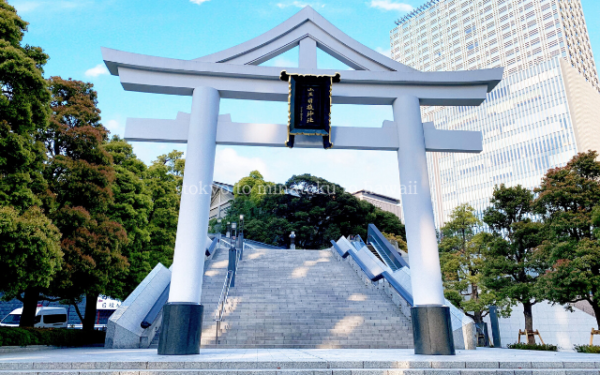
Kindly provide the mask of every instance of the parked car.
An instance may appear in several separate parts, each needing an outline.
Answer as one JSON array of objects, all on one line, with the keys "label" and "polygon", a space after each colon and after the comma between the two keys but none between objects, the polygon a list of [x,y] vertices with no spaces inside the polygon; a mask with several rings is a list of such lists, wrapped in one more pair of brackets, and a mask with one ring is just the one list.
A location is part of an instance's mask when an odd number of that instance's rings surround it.
[{"label": "parked car", "polygon": [[[37,307],[34,328],[67,328],[67,309],[63,307]],[[7,327],[18,327],[21,319],[22,311],[22,307],[14,310],[0,322],[0,326]]]},{"label": "parked car", "polygon": [[[99,330],[106,331],[109,318],[116,310],[121,304],[121,301],[112,299],[105,296],[99,296],[97,302],[97,308],[94,329]],[[82,323],[78,323],[76,324],[70,324],[67,328],[76,329],[82,329]]]}]

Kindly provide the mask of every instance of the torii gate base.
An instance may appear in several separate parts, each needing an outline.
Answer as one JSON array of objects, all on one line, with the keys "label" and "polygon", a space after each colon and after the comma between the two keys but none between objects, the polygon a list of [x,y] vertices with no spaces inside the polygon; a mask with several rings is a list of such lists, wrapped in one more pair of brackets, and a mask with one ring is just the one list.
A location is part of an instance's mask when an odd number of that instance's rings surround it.
[{"label": "torii gate base", "polygon": [[[164,306],[158,354],[165,355],[199,354],[203,309],[200,305],[204,264],[204,241],[207,231],[216,144],[284,147],[288,126],[271,124],[239,124],[218,115],[220,98],[288,101],[288,84],[279,80],[280,68],[256,66],[299,45],[299,67],[295,72],[301,74],[334,75],[336,71],[317,69],[317,47],[355,69],[343,72],[342,79],[332,90],[332,103],[393,106],[394,122],[385,121],[382,128],[357,128],[331,127],[331,140],[336,149],[397,151],[400,179],[403,184],[414,186],[417,194],[403,191],[401,195],[411,264],[413,300],[412,318],[414,334],[415,354],[454,355],[455,351],[449,309],[445,305],[425,152],[482,152],[482,136],[480,132],[436,130],[433,124],[422,124],[420,105],[445,106],[479,106],[502,78],[503,69],[497,69],[451,72],[420,72],[383,56],[352,39],[327,21],[310,7],[306,7],[294,16],[265,34],[232,48],[191,61],[154,57],[103,49],[104,60],[111,74],[119,76],[125,90],[164,94],[193,96],[191,115],[179,114],[176,120],[128,119],[125,139],[138,141],[187,143],[186,162],[168,304]],[[295,147],[322,147],[322,137],[296,136]]]},{"label": "torii gate base", "polygon": [[412,322],[415,354],[442,355],[454,355],[455,351],[451,321],[450,308],[447,306],[419,306],[411,308],[411,316]]},{"label": "torii gate base", "polygon": [[183,355],[198,354],[200,349],[200,345],[203,315],[203,305],[179,303],[168,303],[163,306],[162,324],[159,338],[158,355]]}]

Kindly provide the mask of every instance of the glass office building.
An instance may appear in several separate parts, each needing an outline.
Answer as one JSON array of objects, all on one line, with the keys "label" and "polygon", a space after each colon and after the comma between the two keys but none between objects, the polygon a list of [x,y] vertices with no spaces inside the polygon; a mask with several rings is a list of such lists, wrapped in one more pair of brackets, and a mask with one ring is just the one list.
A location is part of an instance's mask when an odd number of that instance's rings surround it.
[{"label": "glass office building", "polygon": [[436,226],[441,227],[457,204],[470,203],[480,215],[488,205],[494,186],[503,183],[511,186],[519,184],[529,188],[539,186],[542,177],[549,168],[563,166],[577,153],[592,149],[600,152],[600,98],[597,74],[579,0],[433,0],[403,18],[391,33],[392,55],[396,60],[421,70],[461,70],[505,66],[505,77],[480,107],[423,107],[423,121],[433,121],[437,129],[482,131],[484,151],[479,154],[428,153],[428,159]]}]

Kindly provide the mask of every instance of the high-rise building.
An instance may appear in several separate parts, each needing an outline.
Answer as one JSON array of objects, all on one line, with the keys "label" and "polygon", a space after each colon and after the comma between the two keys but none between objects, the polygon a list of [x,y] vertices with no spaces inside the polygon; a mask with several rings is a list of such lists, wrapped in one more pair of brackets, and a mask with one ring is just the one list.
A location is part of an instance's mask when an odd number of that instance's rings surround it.
[{"label": "high-rise building", "polygon": [[397,21],[398,26],[390,32],[392,57],[398,61],[423,71],[482,69],[488,67],[504,67],[508,75],[556,57],[564,58],[588,81],[599,91],[600,86],[580,0],[432,0]]},{"label": "high-rise building", "polygon": [[469,203],[480,213],[487,207],[495,185],[503,183],[512,186],[519,184],[529,188],[537,187],[548,169],[565,165],[576,153],[591,150],[600,151],[600,87],[585,23],[579,0],[432,0],[401,19],[391,33],[392,56],[400,62],[424,71],[478,69],[504,66],[505,78],[479,107],[423,107],[423,121],[433,121],[437,129],[482,131],[484,151],[479,154],[430,153],[428,157],[433,204],[438,228],[458,204]]}]

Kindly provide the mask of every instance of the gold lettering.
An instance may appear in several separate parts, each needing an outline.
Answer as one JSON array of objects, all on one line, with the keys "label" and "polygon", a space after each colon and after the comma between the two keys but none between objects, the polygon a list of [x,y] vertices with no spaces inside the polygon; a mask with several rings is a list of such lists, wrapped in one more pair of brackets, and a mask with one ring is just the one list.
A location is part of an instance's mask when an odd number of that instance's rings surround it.
[{"label": "gold lettering", "polygon": [[314,110],[313,106],[311,105],[313,104],[309,104],[307,107],[307,110]]},{"label": "gold lettering", "polygon": [[310,117],[307,119],[307,123],[314,123],[314,121],[312,117]]},{"label": "gold lettering", "polygon": [[309,98],[308,101],[309,104],[312,104],[313,102],[313,98]]}]

